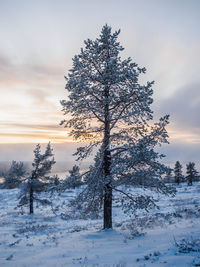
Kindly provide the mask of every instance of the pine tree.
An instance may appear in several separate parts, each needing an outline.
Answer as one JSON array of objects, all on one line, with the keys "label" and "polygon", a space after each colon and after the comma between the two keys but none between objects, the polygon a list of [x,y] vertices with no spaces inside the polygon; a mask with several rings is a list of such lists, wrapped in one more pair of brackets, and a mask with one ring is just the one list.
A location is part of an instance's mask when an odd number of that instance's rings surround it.
[{"label": "pine tree", "polygon": [[163,178],[163,181],[166,183],[172,183],[173,182],[172,179],[172,168],[171,170],[170,166],[168,166],[168,169],[165,174]]},{"label": "pine tree", "polygon": [[83,184],[81,180],[80,168],[76,165],[74,165],[72,169],[73,170],[69,170],[69,176],[67,176],[62,185],[61,185],[63,189],[68,188],[68,189],[72,188],[73,189],[82,185]]},{"label": "pine tree", "polygon": [[41,154],[41,147],[38,143],[34,151],[34,160],[32,164],[33,170],[32,168],[31,174],[28,178],[26,183],[24,185],[21,192],[19,206],[29,205],[29,212],[30,214],[34,213],[34,201],[37,201],[42,204],[47,204],[50,202],[46,199],[39,199],[38,195],[45,187],[51,179],[49,175],[50,172],[53,164],[55,164],[55,162],[53,156],[52,149],[50,145],[50,143],[48,143],[44,154]]},{"label": "pine tree", "polygon": [[190,163],[186,164],[186,175],[187,173],[186,178],[188,182],[188,185],[191,186],[195,180],[198,174],[198,173],[195,167],[195,163],[193,162],[188,162]]},{"label": "pine tree", "polygon": [[181,181],[183,177],[182,172],[182,166],[179,161],[176,161],[174,169],[174,173],[175,177],[174,175],[175,179],[175,183],[179,184]]},{"label": "pine tree", "polygon": [[64,126],[72,129],[70,133],[76,140],[88,141],[86,146],[78,148],[76,154],[79,160],[86,158],[95,147],[99,149],[98,156],[95,161],[95,167],[91,165],[87,172],[82,175],[87,185],[77,198],[77,202],[84,207],[85,211],[95,210],[99,208],[103,205],[104,211],[104,228],[112,228],[112,206],[113,190],[117,191],[122,193],[127,202],[126,206],[130,208],[135,207],[146,208],[155,204],[152,198],[148,196],[135,196],[120,189],[120,184],[148,187],[160,192],[167,193],[172,192],[158,178],[167,171],[167,167],[159,163],[159,159],[164,156],[154,151],[155,146],[162,143],[167,143],[167,133],[165,127],[168,123],[168,115],[163,117],[155,124],[151,123],[153,117],[153,113],[150,107],[153,101],[152,96],[153,92],[152,88],[153,82],[149,82],[145,85],[140,85],[138,81],[140,75],[146,72],[145,68],[141,68],[129,58],[122,60],[119,54],[124,49],[117,40],[120,31],[111,32],[111,27],[105,25],[102,29],[100,37],[93,41],[89,39],[84,42],[85,46],[81,51],[79,55],[74,56],[72,68],[66,78],[67,81],[66,88],[69,94],[69,99],[61,101],[64,113],[68,119],[61,122]]},{"label": "pine tree", "polygon": [[19,186],[23,181],[24,177],[26,173],[26,169],[23,163],[24,162],[20,162],[12,161],[11,165],[8,171],[3,174],[4,180],[4,188],[6,188],[11,189]]}]

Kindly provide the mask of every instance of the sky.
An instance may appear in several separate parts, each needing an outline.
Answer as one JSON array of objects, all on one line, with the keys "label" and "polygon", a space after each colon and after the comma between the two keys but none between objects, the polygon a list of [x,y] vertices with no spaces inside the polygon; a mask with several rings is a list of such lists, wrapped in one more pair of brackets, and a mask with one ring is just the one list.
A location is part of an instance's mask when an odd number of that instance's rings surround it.
[{"label": "sky", "polygon": [[166,160],[170,162],[177,160],[199,162],[200,140],[200,77],[199,73],[200,51],[200,36],[199,32],[200,18],[200,0],[72,0],[36,0],[32,1],[20,0],[0,0],[0,106],[1,110],[0,119],[0,160],[31,160],[33,144],[52,142],[59,160],[65,160],[76,146],[68,135],[68,131],[58,124],[64,118],[61,109],[60,100],[67,98],[64,75],[66,75],[72,64],[72,57],[79,53],[85,39],[89,38],[94,40],[100,33],[101,29],[106,23],[112,27],[113,31],[121,29],[119,40],[125,49],[122,53],[122,58],[130,57],[141,67],[146,67],[147,72],[143,78],[145,82],[155,80],[154,91],[154,103],[152,107],[155,113],[155,119],[166,114],[170,114],[170,124],[168,128],[170,145],[162,147],[162,151],[167,155]]}]

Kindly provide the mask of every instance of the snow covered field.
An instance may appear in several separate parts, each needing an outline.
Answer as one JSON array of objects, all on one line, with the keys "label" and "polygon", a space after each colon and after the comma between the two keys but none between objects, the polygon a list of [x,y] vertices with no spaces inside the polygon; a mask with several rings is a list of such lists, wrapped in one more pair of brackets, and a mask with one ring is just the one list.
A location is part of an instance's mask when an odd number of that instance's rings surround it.
[{"label": "snow covered field", "polygon": [[[53,199],[53,212],[51,207],[39,208],[35,207],[35,215],[27,215],[27,210],[22,214],[20,210],[16,209],[18,190],[16,189],[10,190],[0,189],[0,266],[60,266],[87,266],[98,267],[153,266],[200,266],[200,183],[196,183],[192,186],[180,185],[177,189],[177,195],[173,198],[164,196],[160,196],[159,205],[161,210],[153,210],[148,213],[137,213],[140,215],[132,218],[124,214],[116,200],[114,204],[113,215],[113,220],[114,230],[102,231],[102,219],[78,218],[76,214],[73,216],[68,216],[68,209],[63,201],[68,202],[74,195],[76,191],[67,191],[60,196],[55,195]],[[62,206],[58,211],[56,208],[57,204]]]}]

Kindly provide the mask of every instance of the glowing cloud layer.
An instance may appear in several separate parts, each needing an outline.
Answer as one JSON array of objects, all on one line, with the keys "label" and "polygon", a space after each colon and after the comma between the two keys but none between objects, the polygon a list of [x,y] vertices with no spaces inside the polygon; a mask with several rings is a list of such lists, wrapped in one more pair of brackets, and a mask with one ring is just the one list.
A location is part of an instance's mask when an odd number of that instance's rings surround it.
[{"label": "glowing cloud layer", "polygon": [[73,142],[68,136],[67,130],[62,128],[59,123],[63,118],[59,101],[67,98],[67,93],[64,89],[65,85],[64,77],[72,64],[71,58],[78,53],[83,44],[84,39],[97,37],[102,26],[106,23],[112,26],[114,30],[121,28],[120,41],[125,48],[122,57],[131,56],[136,63],[147,68],[147,73],[144,77],[144,82],[148,80],[155,80],[154,90],[155,94],[155,102],[153,108],[157,117],[167,113],[171,114],[171,122],[169,128],[170,141],[173,145],[179,142],[183,144],[195,144],[200,147],[200,122],[199,118],[200,108],[200,80],[199,71],[200,53],[199,49],[200,45],[199,24],[200,2],[195,0],[170,0],[166,1],[154,0],[97,1],[87,0],[68,1],[60,0],[28,1],[20,0],[18,1],[1,1],[0,8],[1,41],[0,46],[0,106],[1,110],[0,121],[0,144],[12,143],[42,143],[50,141],[54,143]]}]

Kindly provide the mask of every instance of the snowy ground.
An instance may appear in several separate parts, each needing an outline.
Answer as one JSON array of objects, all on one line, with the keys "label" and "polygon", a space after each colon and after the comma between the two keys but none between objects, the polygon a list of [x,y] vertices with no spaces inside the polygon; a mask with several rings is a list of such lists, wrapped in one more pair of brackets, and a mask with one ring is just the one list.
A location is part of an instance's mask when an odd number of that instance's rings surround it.
[{"label": "snowy ground", "polygon": [[[96,267],[155,266],[200,266],[200,183],[196,183],[191,188],[184,185],[179,186],[177,194],[175,198],[161,197],[159,202],[160,210],[154,210],[148,213],[139,214],[140,216],[132,219],[122,213],[120,206],[116,202],[113,212],[113,218],[114,230],[102,231],[102,219],[73,219],[67,216],[65,209],[65,205],[59,210],[53,213],[50,207],[42,208],[35,208],[35,215],[20,214],[20,210],[16,210],[18,190],[0,190],[0,266],[14,266],[18,267],[27,266],[89,266]],[[59,196],[54,196],[54,209],[65,200],[66,202],[74,195],[75,191],[68,191]],[[62,209],[66,213],[62,216],[60,216]]]}]

